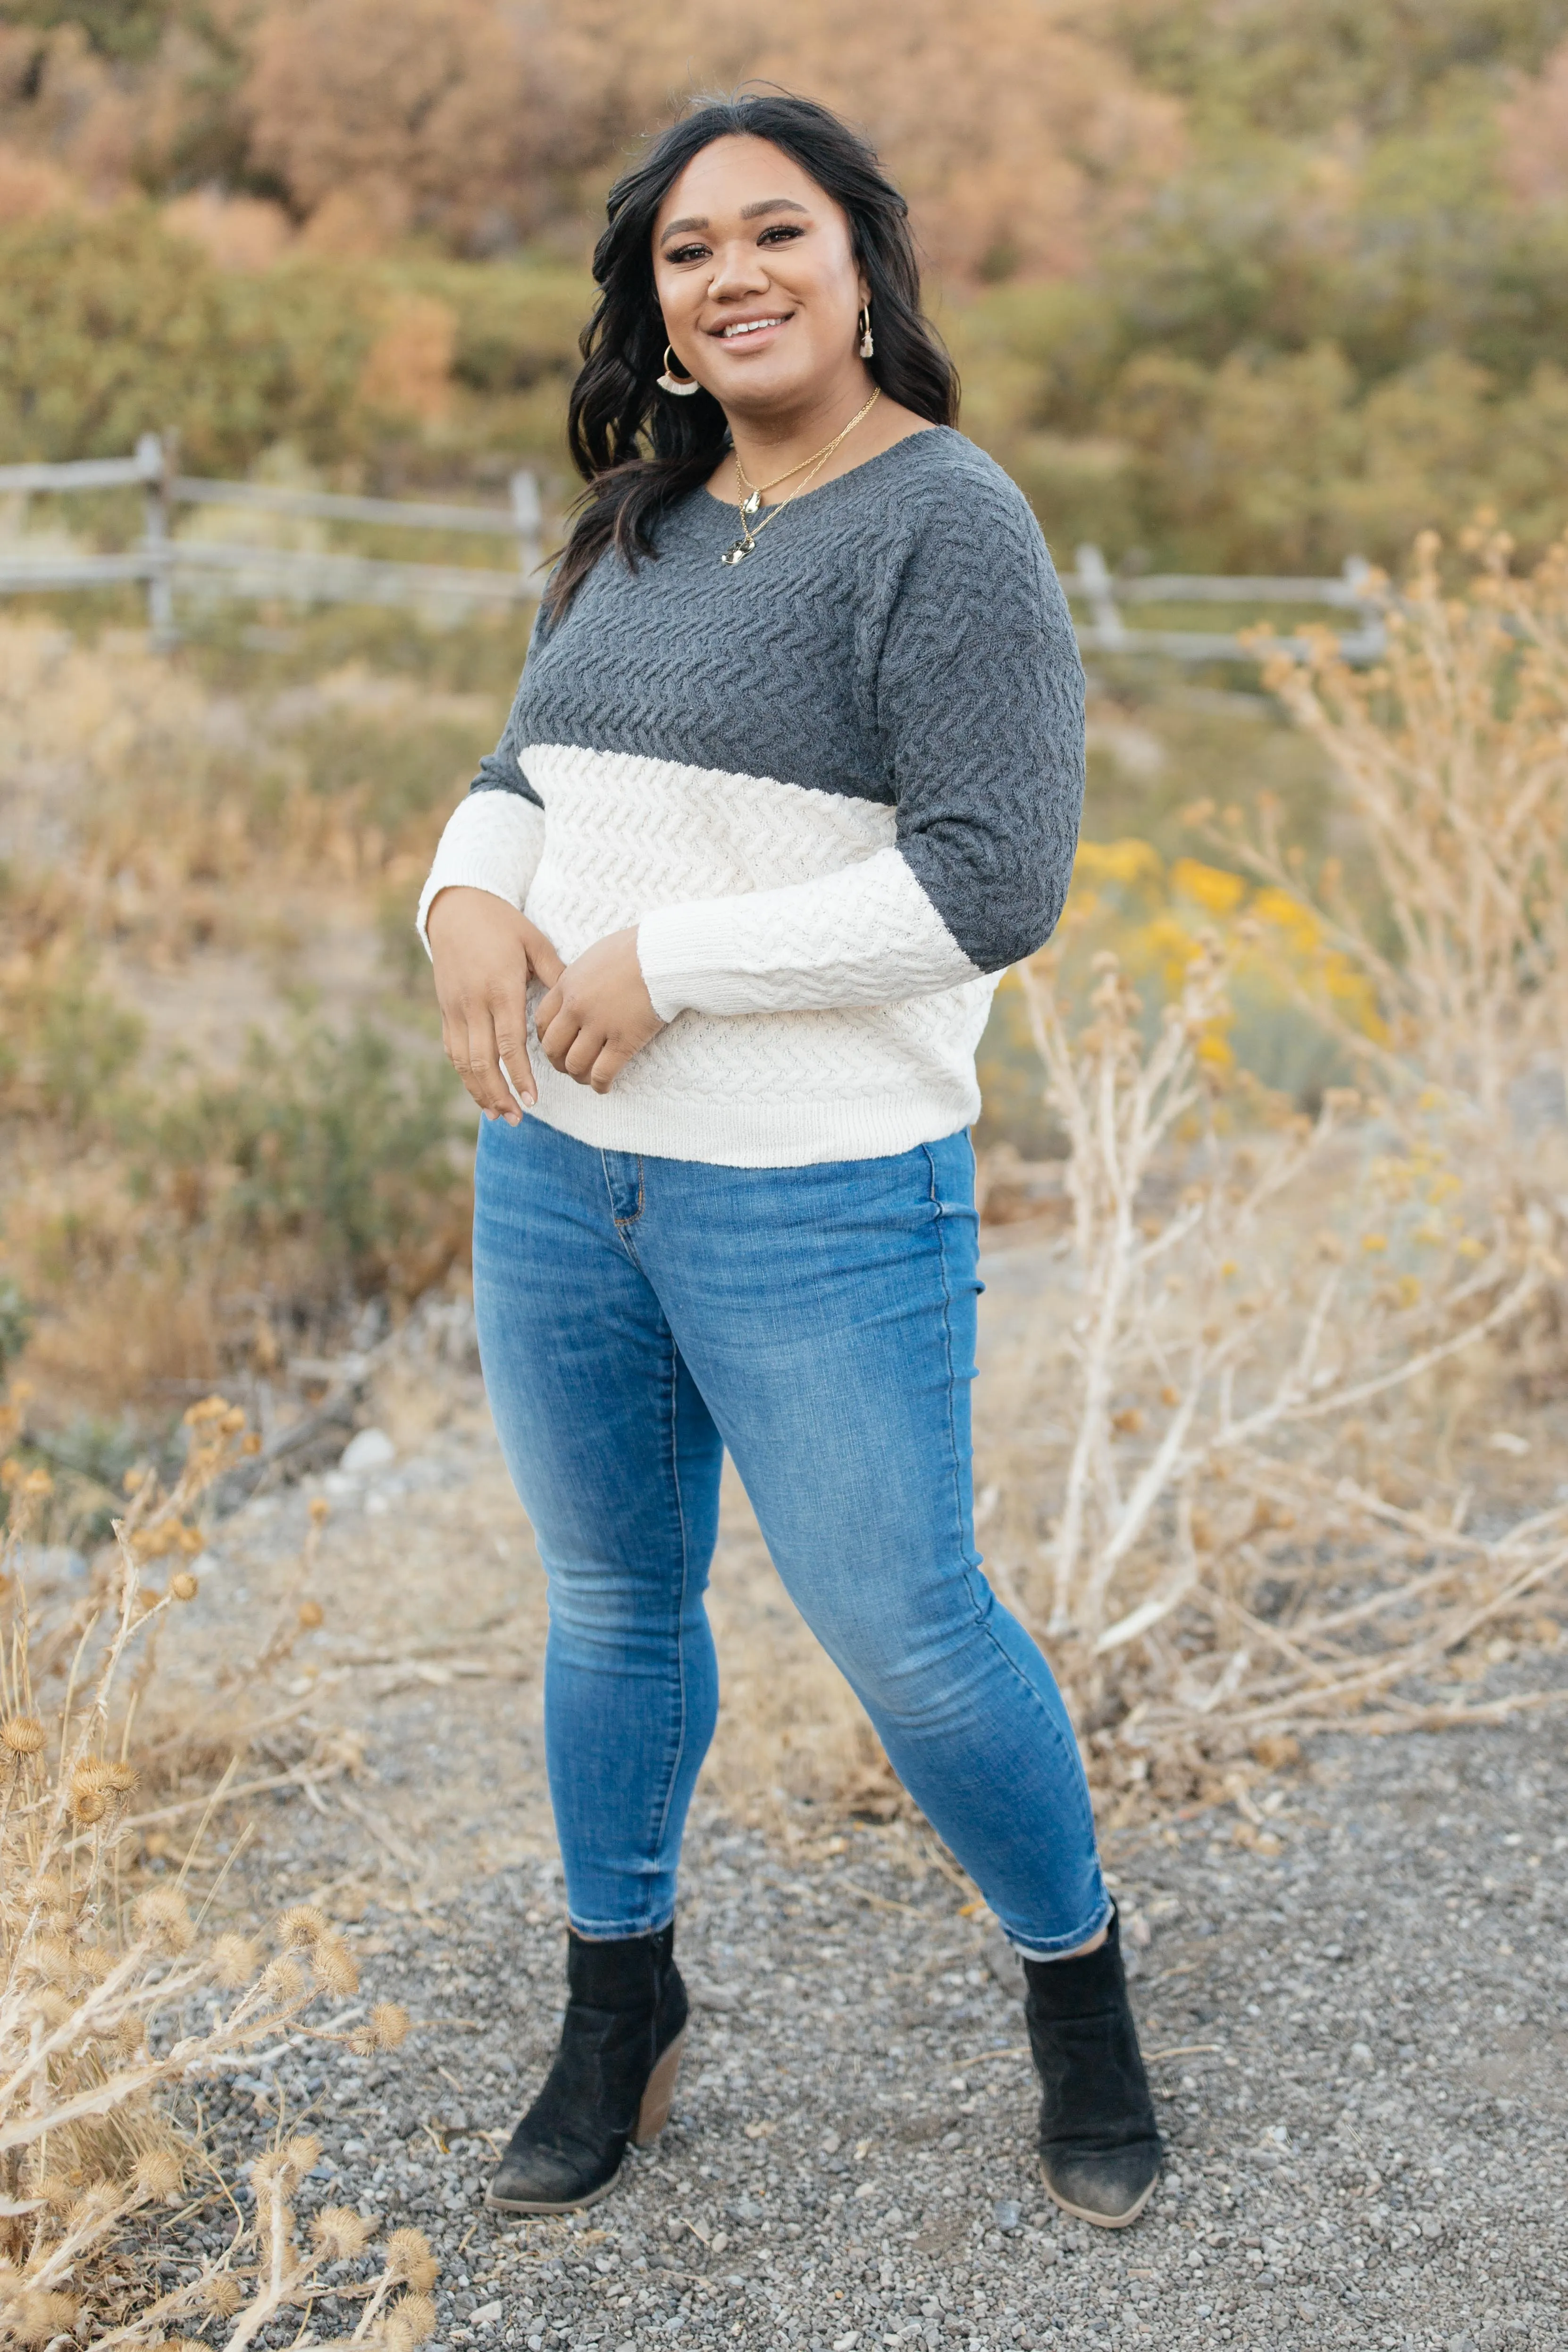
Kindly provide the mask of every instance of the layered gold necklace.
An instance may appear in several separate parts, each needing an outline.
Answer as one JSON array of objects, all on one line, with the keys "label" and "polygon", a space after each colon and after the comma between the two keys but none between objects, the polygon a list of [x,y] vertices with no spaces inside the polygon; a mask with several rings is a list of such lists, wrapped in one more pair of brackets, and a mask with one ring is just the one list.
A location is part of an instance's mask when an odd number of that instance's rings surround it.
[{"label": "layered gold necklace", "polygon": [[[880,387],[875,388],[867,403],[835,437],[816,453],[763,485],[753,484],[744,471],[737,450],[734,462],[742,496],[738,502],[741,520],[741,537],[720,556],[721,563],[735,567],[753,551],[760,535],[795,499],[807,491],[816,474],[852,430],[868,415],[880,395]],[[803,472],[805,477],[795,490],[752,526],[767,493]]]}]

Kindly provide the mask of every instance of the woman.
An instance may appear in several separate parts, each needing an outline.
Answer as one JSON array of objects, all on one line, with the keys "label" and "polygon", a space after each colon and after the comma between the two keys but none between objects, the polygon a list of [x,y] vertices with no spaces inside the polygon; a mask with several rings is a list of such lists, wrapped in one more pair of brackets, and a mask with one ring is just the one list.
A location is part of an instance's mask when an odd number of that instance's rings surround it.
[{"label": "woman", "polygon": [[1068,613],[1037,525],[1007,478],[952,428],[957,383],[921,309],[905,207],[856,134],[805,100],[767,96],[700,107],[612,191],[570,434],[588,489],[549,588],[506,732],[445,832],[421,905],[449,1056],[481,1110],[473,1263],[480,1347],[496,1424],[549,1576],[546,1758],[569,1894],[568,2001],[555,2063],[500,2161],[488,2200],[507,2211],[560,2211],[595,2200],[668,2116],[688,2010],[671,1949],[681,1828],[717,1712],[717,1674],[703,1599],[728,1446],[793,1599],[864,1704],[895,1769],[1025,1956],[1046,2184],[1069,2212],[1111,2227],[1133,2221],[1152,2189],[1160,2154],[1076,1741],[1046,1661],[983,1580],[972,1529],[969,1409],[978,1285],[969,1123],[979,1108],[973,1060],[998,971],[1049,935],[1070,876],[1082,784],[1082,680]]}]

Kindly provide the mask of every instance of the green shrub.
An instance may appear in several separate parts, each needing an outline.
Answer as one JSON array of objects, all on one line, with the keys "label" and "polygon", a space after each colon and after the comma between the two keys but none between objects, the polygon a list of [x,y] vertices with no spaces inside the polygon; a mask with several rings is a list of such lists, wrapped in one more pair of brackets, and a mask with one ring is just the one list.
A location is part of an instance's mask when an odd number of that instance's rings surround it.
[{"label": "green shrub", "polygon": [[29,1304],[15,1280],[0,1275],[0,1377],[21,1356],[26,1348],[33,1328],[33,1316]]},{"label": "green shrub", "polygon": [[470,1192],[460,1095],[444,1064],[425,1045],[401,1041],[363,1022],[345,1036],[301,1021],[285,1044],[254,1032],[238,1080],[205,1079],[163,1108],[150,1123],[135,1154],[139,1186],[180,1211],[188,1224],[247,1255],[258,1282],[291,1264],[308,1281],[309,1298],[323,1305],[349,1291],[363,1296],[384,1287],[413,1296],[445,1270],[464,1247]]},{"label": "green shrub", "polygon": [[313,457],[341,456],[351,436],[355,388],[374,334],[374,319],[343,273],[300,260],[261,277],[220,274],[190,243],[166,234],[150,207],[129,203],[98,218],[60,212],[0,227],[0,461],[54,460],[127,454],[143,431],[179,430],[183,462],[192,470],[216,473],[245,467],[268,444],[290,435]]}]

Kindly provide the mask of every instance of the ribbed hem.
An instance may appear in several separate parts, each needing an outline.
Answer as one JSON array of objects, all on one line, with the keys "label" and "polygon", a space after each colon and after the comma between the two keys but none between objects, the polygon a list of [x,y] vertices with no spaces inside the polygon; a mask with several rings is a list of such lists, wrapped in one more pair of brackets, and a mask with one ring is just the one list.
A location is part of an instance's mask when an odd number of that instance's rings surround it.
[{"label": "ribbed hem", "polygon": [[768,1097],[718,1103],[673,1095],[665,1100],[598,1095],[558,1073],[535,1050],[531,1062],[540,1094],[534,1115],[553,1129],[594,1148],[742,1168],[782,1168],[896,1155],[971,1126],[981,1109],[977,1085],[907,1087],[900,1093],[846,1101]]}]

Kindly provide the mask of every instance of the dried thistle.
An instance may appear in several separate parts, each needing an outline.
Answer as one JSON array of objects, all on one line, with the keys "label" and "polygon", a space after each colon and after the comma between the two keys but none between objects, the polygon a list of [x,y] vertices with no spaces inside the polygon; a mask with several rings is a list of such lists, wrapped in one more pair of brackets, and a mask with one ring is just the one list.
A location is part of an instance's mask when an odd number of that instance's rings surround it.
[{"label": "dried thistle", "polygon": [[171,2149],[153,2149],[139,2158],[132,2175],[132,2185],[145,2195],[167,2202],[176,2202],[182,2189],[184,2178],[183,2168],[177,2156]]},{"label": "dried thistle", "polygon": [[171,1888],[153,1888],[138,1898],[132,1915],[138,1932],[162,1952],[176,1957],[188,1949],[195,1933],[187,1903],[177,1890]]},{"label": "dried thistle", "polygon": [[215,1979],[223,1990],[233,1991],[249,1984],[258,1973],[261,1963],[258,1948],[252,1940],[230,1930],[220,1936],[214,1944],[212,1957]]},{"label": "dried thistle", "polygon": [[432,2298],[421,2294],[411,2294],[403,2297],[394,2308],[386,2327],[387,2342],[397,2352],[413,2352],[434,2334],[437,2323],[437,2310]]},{"label": "dried thistle", "polygon": [[[221,2318],[231,2347],[249,2346],[290,2308],[336,2292],[320,2273],[370,2235],[361,2217],[334,2215],[308,2248],[297,2242],[291,2200],[321,2154],[317,2138],[299,2134],[256,2167],[256,2213],[231,2242],[220,2264],[166,2294],[139,2258],[160,2208],[179,2203],[191,2165],[207,2160],[181,2139],[157,2102],[292,2028],[323,1995],[358,1979],[349,1948],[309,1906],[293,1915],[285,1948],[265,1969],[251,1940],[230,1930],[207,1941],[178,1886],[123,1887],[121,1877],[138,1843],[124,1801],[138,1780],[116,1678],[163,1605],[146,1606],[132,1536],[188,1527],[192,1501],[233,1448],[235,1414],[209,1404],[195,1411],[186,1475],[165,1496],[151,1475],[139,1481],[115,1578],[104,1582],[51,1655],[77,1658],[53,1721],[36,1703],[32,1644],[40,1621],[26,1592],[16,1537],[28,1522],[14,1503],[0,1588],[12,1622],[0,1649],[0,2340],[43,2347],[69,2332],[90,2299],[96,2348],[186,2343],[179,2325]],[[366,2303],[379,2316],[397,2281],[385,2274]],[[348,2037],[308,2028],[341,2048]]]},{"label": "dried thistle", "polygon": [[427,2237],[416,2228],[405,2227],[392,2232],[386,2243],[385,2257],[388,2273],[417,2293],[425,2293],[435,2283],[438,2271]]},{"label": "dried thistle", "polygon": [[359,1968],[351,1948],[342,1938],[327,1936],[318,1941],[311,1955],[312,1970],[318,1985],[340,1999],[350,1996],[358,1990],[360,1982]]},{"label": "dried thistle", "polygon": [[353,2259],[360,2254],[375,2233],[376,2224],[349,2207],[330,2207],[321,2210],[311,2221],[311,2235],[331,2260]]},{"label": "dried thistle", "polygon": [[309,1949],[330,1933],[330,1925],[323,1912],[312,1906],[294,1906],[279,1916],[277,1931],[279,1942],[288,1949]]}]

